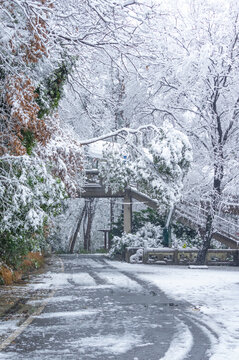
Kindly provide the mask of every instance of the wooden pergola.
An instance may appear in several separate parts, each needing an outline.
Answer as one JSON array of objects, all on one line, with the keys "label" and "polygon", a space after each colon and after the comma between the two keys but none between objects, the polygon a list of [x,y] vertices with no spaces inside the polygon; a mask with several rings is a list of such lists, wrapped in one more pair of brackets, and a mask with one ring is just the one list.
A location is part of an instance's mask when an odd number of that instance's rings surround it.
[{"label": "wooden pergola", "polygon": [[79,193],[79,197],[87,199],[88,198],[123,198],[124,224],[124,233],[132,233],[132,203],[133,199],[143,203],[147,206],[152,208],[157,211],[158,205],[157,201],[152,199],[146,195],[139,192],[135,189],[128,187],[124,191],[120,191],[116,193],[112,193],[110,190],[106,191],[105,186],[100,183],[102,182],[96,182],[93,180],[99,173],[98,169],[86,170],[86,175],[88,176],[89,182],[85,186],[83,192]]}]

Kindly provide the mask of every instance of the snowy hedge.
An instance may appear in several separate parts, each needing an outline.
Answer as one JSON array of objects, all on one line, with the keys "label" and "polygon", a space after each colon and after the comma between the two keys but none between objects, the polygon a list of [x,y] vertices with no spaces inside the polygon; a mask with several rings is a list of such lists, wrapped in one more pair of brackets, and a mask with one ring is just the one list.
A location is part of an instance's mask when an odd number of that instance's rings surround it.
[{"label": "snowy hedge", "polygon": [[147,223],[138,231],[134,234],[125,234],[121,237],[115,236],[112,241],[112,246],[109,252],[110,257],[113,258],[119,254],[123,254],[126,247],[143,247],[145,246],[154,248],[157,247],[163,247],[162,243],[163,241],[162,230],[162,226],[156,226],[150,223]]},{"label": "snowy hedge", "polygon": [[5,156],[0,159],[0,237],[0,257],[8,262],[16,264],[22,255],[29,251],[39,249],[43,245],[48,229],[51,217],[57,214],[61,207],[61,202],[65,195],[64,186],[60,180],[53,178],[44,162],[41,160],[25,155],[16,157],[12,156]]}]

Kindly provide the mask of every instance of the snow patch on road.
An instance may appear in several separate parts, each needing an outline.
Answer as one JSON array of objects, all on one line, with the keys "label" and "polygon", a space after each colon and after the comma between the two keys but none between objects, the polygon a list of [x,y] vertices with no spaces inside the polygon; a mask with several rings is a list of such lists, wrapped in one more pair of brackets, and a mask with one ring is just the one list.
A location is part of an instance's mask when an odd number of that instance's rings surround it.
[{"label": "snow patch on road", "polygon": [[89,266],[92,268],[101,268],[105,267],[105,264],[95,260],[88,258],[90,259],[81,259],[79,263],[80,265]]},{"label": "snow patch on road", "polygon": [[80,273],[71,274],[65,273],[53,273],[49,272],[39,277],[38,276],[37,281],[36,281],[29,284],[28,287],[29,287],[34,290],[38,290],[56,288],[61,288],[67,286],[69,286],[69,283],[72,283],[72,285],[87,286],[95,286],[96,284],[95,280],[87,273],[84,272]]},{"label": "snow patch on road", "polygon": [[[79,299],[78,297],[74,296],[59,296],[55,295],[55,296],[49,299],[48,304],[63,303],[67,302],[71,302]],[[30,305],[34,306],[38,305],[42,303],[43,299],[37,299],[35,300],[31,300],[27,301],[27,304]]]},{"label": "snow patch on road", "polygon": [[96,315],[99,311],[93,309],[91,310],[84,310],[74,311],[56,312],[47,312],[40,314],[42,315],[35,316],[33,317],[43,319],[56,318],[65,317],[63,318],[70,317],[80,317],[85,318],[83,317],[89,316]]},{"label": "snow patch on road", "polygon": [[119,335],[113,336],[115,335],[108,335],[88,337],[79,340],[78,344],[83,353],[85,348],[86,350],[94,348],[96,351],[99,350],[101,354],[102,352],[107,353],[111,353],[115,355],[125,353],[134,347],[141,344],[141,336],[137,335],[133,335],[127,333],[121,336]]},{"label": "snow patch on road", "polygon": [[[113,289],[114,287],[114,285],[110,284],[101,284],[103,285],[87,286],[82,286],[81,289],[84,290],[93,290],[91,291],[98,289]],[[100,275],[98,274],[97,274],[98,276]]]},{"label": "snow patch on road", "polygon": [[191,332],[188,327],[188,326],[178,319],[177,333],[176,334],[172,340],[169,348],[165,354],[160,360],[184,360],[192,348],[193,344],[193,337]]},{"label": "snow patch on road", "polygon": [[68,278],[76,284],[76,285],[85,286],[95,286],[96,284],[95,280],[87,273],[78,273],[74,274],[74,273],[69,275],[70,277]]},{"label": "snow patch on road", "polygon": [[126,288],[139,291],[142,289],[141,285],[140,285],[135,281],[131,279],[125,275],[121,273],[117,272],[101,272],[97,274],[100,278],[104,280],[108,283],[121,288]]}]

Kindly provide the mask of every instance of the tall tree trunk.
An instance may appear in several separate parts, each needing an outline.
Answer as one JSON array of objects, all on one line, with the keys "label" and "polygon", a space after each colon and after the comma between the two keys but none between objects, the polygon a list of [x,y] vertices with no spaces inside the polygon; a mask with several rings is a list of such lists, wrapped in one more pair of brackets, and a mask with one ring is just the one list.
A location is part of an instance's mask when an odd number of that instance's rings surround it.
[{"label": "tall tree trunk", "polygon": [[203,235],[203,244],[201,249],[199,250],[196,261],[196,264],[201,265],[205,264],[207,252],[210,247],[213,233],[213,215],[209,214],[207,217],[206,222],[206,227],[205,232]]},{"label": "tall tree trunk", "polygon": [[222,182],[224,174],[223,161],[223,153],[220,145],[220,152],[216,147],[214,155],[216,160],[214,166],[213,192],[211,199],[211,203],[210,203],[207,217],[206,221],[205,232],[203,236],[203,243],[202,247],[199,251],[196,262],[198,264],[205,264],[207,252],[210,247],[213,234],[214,230],[214,220],[215,216],[219,209],[219,205],[221,200],[222,186]]},{"label": "tall tree trunk", "polygon": [[114,198],[110,198],[110,230],[111,230],[109,234],[108,235],[109,237],[108,238],[109,244],[108,242],[108,246],[109,250],[111,248],[112,238],[112,231],[113,225],[115,218],[115,200]]},{"label": "tall tree trunk", "polygon": [[91,233],[92,225],[95,214],[97,202],[95,199],[89,199],[86,204],[86,211],[84,219],[84,226],[83,230],[84,234],[84,249],[88,251],[90,250],[91,246]]},{"label": "tall tree trunk", "polygon": [[218,111],[218,100],[220,96],[219,90],[220,86],[220,79],[218,75],[213,78],[214,84],[213,92],[211,98],[211,115],[212,122],[214,126],[214,132],[211,137],[211,142],[213,150],[214,162],[214,173],[211,200],[206,221],[206,225],[205,234],[203,237],[203,245],[201,250],[199,251],[197,259],[197,264],[204,264],[206,260],[206,256],[207,252],[210,247],[211,242],[213,234],[214,220],[215,216],[218,211],[222,193],[222,182],[224,175],[224,156],[223,149],[225,140],[226,142],[227,134],[225,133],[223,134],[222,120],[220,115]]},{"label": "tall tree trunk", "polygon": [[83,218],[86,212],[86,203],[85,203],[83,208],[81,212],[76,225],[75,230],[73,234],[70,239],[69,248],[70,253],[73,253],[77,238],[80,228],[82,221]]}]

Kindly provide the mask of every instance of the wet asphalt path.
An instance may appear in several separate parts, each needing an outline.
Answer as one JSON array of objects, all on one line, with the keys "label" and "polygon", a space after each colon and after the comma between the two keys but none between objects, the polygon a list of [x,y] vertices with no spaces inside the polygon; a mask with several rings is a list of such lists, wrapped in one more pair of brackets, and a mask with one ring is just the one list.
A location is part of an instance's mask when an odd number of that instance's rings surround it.
[{"label": "wet asphalt path", "polygon": [[[210,338],[215,335],[199,320],[192,316],[189,310],[190,304],[173,301],[157,288],[142,281],[130,273],[122,272],[110,265],[103,256],[62,255],[61,259],[64,264],[64,272],[55,274],[55,285],[57,290],[41,314],[35,317],[33,322],[8,346],[0,354],[0,359],[48,360],[69,359],[86,360],[90,359],[105,360],[111,359],[126,360],[160,360],[167,353],[165,360],[185,359],[196,360],[207,360],[211,345]],[[184,349],[189,349],[187,355]],[[185,352],[185,356],[179,356]]]}]

